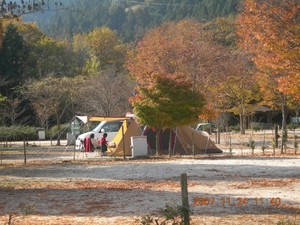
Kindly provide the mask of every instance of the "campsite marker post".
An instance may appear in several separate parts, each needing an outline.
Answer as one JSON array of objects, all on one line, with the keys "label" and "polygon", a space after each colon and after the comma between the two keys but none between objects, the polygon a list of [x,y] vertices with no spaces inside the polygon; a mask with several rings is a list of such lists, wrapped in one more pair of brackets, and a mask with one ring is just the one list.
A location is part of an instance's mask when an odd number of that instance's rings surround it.
[{"label": "campsite marker post", "polygon": [[194,132],[192,132],[192,146],[193,156],[195,156],[195,152],[194,143]]},{"label": "campsite marker post", "polygon": [[183,218],[183,224],[186,225],[190,225],[190,219],[189,215],[190,211],[189,206],[188,194],[187,185],[187,175],[188,174],[185,173],[181,174],[181,192],[182,200]]},{"label": "campsite marker post", "polygon": [[25,165],[27,160],[26,159],[26,148],[25,139],[23,142],[24,156],[24,163]]},{"label": "campsite marker post", "polygon": [[279,139],[278,130],[278,126],[276,125],[274,126],[275,132],[275,138],[274,136],[275,144],[275,148],[278,148],[278,137]]}]

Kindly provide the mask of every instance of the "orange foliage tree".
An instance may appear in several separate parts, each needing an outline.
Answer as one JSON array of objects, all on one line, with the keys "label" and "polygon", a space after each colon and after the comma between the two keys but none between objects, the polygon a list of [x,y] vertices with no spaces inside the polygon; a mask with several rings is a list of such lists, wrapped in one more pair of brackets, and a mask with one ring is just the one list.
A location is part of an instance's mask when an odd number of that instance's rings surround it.
[{"label": "orange foliage tree", "polygon": [[278,76],[278,90],[284,93],[294,93],[300,100],[300,89],[299,82],[294,82],[299,80],[300,76],[300,22],[299,16],[300,5],[298,0],[286,0],[278,1],[274,0],[270,1],[254,0],[245,0],[243,10],[238,19],[238,34],[241,38],[241,45],[254,54],[253,60],[262,71],[266,71]]},{"label": "orange foliage tree", "polygon": [[261,98],[257,83],[254,78],[253,73],[253,65],[244,53],[240,52],[233,52],[231,58],[231,62],[228,62],[231,68],[230,73],[223,77],[222,81],[221,81],[212,89],[214,98],[214,103],[217,108],[223,109],[223,111],[231,112],[234,114],[239,115],[240,121],[240,130],[241,134],[245,134],[245,130],[247,126],[246,122],[247,116],[253,115],[255,110],[255,103],[259,102]]},{"label": "orange foliage tree", "polygon": [[[259,70],[259,81],[263,94],[267,100],[272,100],[272,105],[280,100],[283,118],[282,121],[282,133],[286,128],[287,106],[288,94],[300,99],[300,86],[299,82],[300,74],[300,38],[299,31],[300,27],[299,20],[299,12],[300,6],[298,0],[273,0],[269,1],[257,0],[245,0],[240,14],[237,19],[237,32],[240,38],[240,45],[253,54],[253,60]],[[283,153],[283,142],[280,149]]]},{"label": "orange foliage tree", "polygon": [[[220,80],[224,73],[228,68],[227,64],[228,56],[224,48],[214,42],[208,33],[204,31],[201,24],[191,20],[184,20],[177,23],[166,23],[157,28],[149,31],[139,43],[135,51],[127,62],[127,67],[140,86],[146,86],[150,88],[155,85],[158,77],[168,78],[174,80],[179,83],[183,83],[187,81],[191,83],[190,88],[194,91],[201,93],[205,98],[209,98],[209,90],[211,86],[216,84]],[[205,118],[210,118],[215,115],[212,110],[205,110],[206,113]]]}]

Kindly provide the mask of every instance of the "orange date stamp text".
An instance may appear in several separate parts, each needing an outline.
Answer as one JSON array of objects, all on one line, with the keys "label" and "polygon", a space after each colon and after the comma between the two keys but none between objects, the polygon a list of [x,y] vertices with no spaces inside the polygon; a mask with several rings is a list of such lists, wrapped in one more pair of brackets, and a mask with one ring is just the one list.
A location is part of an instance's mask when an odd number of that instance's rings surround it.
[{"label": "orange date stamp text", "polygon": [[233,198],[228,196],[219,197],[215,197],[195,196],[197,197],[193,197],[193,206],[212,206],[216,205],[221,206],[231,206],[238,207],[250,205],[258,205],[256,206],[263,205],[267,205],[275,207],[279,207],[282,205],[281,200],[281,198],[277,197],[266,198],[258,197],[253,198],[243,197],[237,197]]}]

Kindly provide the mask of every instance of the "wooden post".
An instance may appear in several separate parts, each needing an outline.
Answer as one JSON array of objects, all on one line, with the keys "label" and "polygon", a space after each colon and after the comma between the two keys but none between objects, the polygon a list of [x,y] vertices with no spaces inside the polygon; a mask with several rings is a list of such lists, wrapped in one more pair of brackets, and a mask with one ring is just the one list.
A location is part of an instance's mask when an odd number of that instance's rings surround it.
[{"label": "wooden post", "polygon": [[230,155],[232,155],[232,151],[231,140],[231,134],[229,132],[229,147]]},{"label": "wooden post", "polygon": [[194,132],[192,132],[192,146],[193,156],[195,156],[195,152],[194,139]]},{"label": "wooden post", "polygon": [[[75,163],[75,152],[76,148],[76,144],[75,142],[74,147],[73,160]],[[76,140],[75,141],[76,143]]]},{"label": "wooden post", "polygon": [[183,224],[186,225],[190,225],[190,220],[189,213],[190,215],[189,202],[188,197],[187,180],[187,175],[188,174],[185,173],[181,174],[181,192],[182,200],[183,218]]},{"label": "wooden post", "polygon": [[23,143],[24,155],[24,163],[25,165],[27,161],[26,150],[26,144],[24,139]]},{"label": "wooden post", "polygon": [[125,160],[126,159],[125,148],[124,134],[124,128],[122,124],[122,140],[123,154],[123,159]]}]

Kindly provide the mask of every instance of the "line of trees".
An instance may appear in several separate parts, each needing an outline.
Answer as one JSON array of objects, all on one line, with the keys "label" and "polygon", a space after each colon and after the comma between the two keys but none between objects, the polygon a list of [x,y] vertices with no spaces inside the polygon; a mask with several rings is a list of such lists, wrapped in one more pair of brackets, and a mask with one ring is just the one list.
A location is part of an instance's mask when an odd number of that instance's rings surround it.
[{"label": "line of trees", "polygon": [[224,1],[214,0],[180,0],[130,1],[122,0],[118,1],[104,0],[73,0],[63,2],[68,10],[62,11],[57,11],[53,13],[46,13],[35,15],[31,15],[25,19],[37,21],[43,31],[52,36],[71,39],[77,33],[84,33],[92,31],[96,27],[106,26],[115,31],[116,31],[121,40],[128,42],[134,41],[140,39],[146,31],[167,21],[178,21],[187,18],[192,18],[199,21],[208,20],[220,17],[226,17],[236,13],[237,6],[240,0],[228,0]]},{"label": "line of trees", "polygon": [[146,32],[136,45],[123,43],[116,32],[107,27],[98,27],[86,33],[75,34],[70,41],[62,41],[43,34],[35,24],[18,22],[3,22],[3,39],[0,52],[0,63],[1,125],[31,124],[48,128],[55,123],[58,127],[62,123],[67,122],[77,114],[114,116],[123,114],[133,109],[142,123],[151,125],[159,130],[195,123],[198,119],[213,120],[220,118],[226,111],[239,115],[241,133],[245,133],[247,117],[255,113],[255,105],[262,104],[275,108],[281,107],[283,114],[282,128],[285,128],[287,109],[299,111],[299,103],[300,89],[297,82],[299,78],[299,18],[298,13],[299,5],[296,0],[268,3],[258,0],[245,0],[238,17],[221,18],[205,23],[189,19],[173,22],[167,22]]},{"label": "line of trees", "polygon": [[76,114],[111,115],[119,115],[129,110],[128,98],[132,93],[133,81],[127,77],[122,65],[127,54],[127,46],[122,43],[114,32],[106,27],[98,28],[89,33],[76,35],[72,42],[63,41],[52,38],[42,33],[35,24],[16,21],[4,21],[3,26],[3,40],[0,52],[0,75],[1,83],[0,92],[2,97],[0,114],[1,118],[1,125],[11,125],[28,124],[47,128],[50,125],[68,122]]}]

